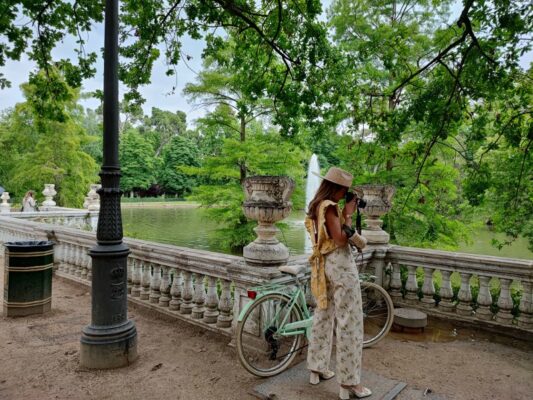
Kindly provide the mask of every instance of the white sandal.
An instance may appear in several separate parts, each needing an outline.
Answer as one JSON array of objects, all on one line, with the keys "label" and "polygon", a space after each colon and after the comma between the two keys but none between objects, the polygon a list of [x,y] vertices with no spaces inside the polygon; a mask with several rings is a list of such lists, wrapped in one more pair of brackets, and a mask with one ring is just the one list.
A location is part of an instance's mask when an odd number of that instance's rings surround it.
[{"label": "white sandal", "polygon": [[346,388],[341,386],[339,394],[339,399],[343,400],[347,400],[350,399],[350,396],[353,395],[358,399],[368,397],[372,395],[372,391],[364,386],[362,390],[358,391],[356,389],[352,388]]},{"label": "white sandal", "polygon": [[310,384],[316,385],[320,383],[320,380],[328,380],[334,377],[335,376],[335,372],[328,370],[324,371],[326,372],[319,372],[311,371],[310,376]]}]

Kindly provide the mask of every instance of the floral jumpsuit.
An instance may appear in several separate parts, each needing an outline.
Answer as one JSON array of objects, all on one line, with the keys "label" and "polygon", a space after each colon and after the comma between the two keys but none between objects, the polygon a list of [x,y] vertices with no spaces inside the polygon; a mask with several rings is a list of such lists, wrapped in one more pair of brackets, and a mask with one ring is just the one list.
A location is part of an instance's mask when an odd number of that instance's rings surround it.
[{"label": "floral jumpsuit", "polygon": [[307,358],[309,370],[320,372],[327,372],[332,350],[333,334],[335,323],[336,341],[336,369],[338,382],[343,385],[356,385],[360,383],[363,340],[363,321],[361,292],[357,269],[349,245],[336,249],[324,255],[327,297],[327,304],[326,308],[317,307],[314,312],[313,323]]}]

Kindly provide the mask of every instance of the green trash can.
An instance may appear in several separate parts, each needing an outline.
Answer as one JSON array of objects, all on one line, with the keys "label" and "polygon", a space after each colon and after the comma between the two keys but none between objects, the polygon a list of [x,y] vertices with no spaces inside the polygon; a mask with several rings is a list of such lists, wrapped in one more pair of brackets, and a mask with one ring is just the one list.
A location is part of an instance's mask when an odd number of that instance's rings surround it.
[{"label": "green trash can", "polygon": [[4,243],[5,248],[4,294],[3,315],[9,317],[41,314],[50,311],[51,307],[52,283],[52,275],[54,260],[53,241],[19,241]]}]

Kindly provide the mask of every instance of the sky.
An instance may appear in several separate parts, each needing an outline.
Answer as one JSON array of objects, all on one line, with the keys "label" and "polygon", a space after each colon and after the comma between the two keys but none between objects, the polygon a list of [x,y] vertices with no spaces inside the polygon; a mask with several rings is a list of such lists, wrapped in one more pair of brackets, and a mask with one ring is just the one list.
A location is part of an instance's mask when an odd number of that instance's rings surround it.
[{"label": "sky", "polygon": [[[143,107],[145,114],[150,115],[152,107],[175,112],[179,110],[187,113],[187,119],[189,126],[194,119],[204,116],[206,110],[193,105],[183,96],[182,91],[186,84],[195,80],[196,75],[201,69],[202,64],[201,55],[204,45],[203,41],[194,40],[184,36],[182,49],[184,55],[189,56],[188,61],[182,60],[177,68],[177,76],[169,77],[165,74],[166,69],[163,58],[155,61],[151,83],[141,88],[141,92],[146,101]],[[8,61],[1,71],[11,82],[11,87],[0,91],[0,110],[12,107],[17,103],[24,101],[19,85],[27,81],[29,74],[35,67],[34,63],[25,57],[20,61]],[[104,31],[103,24],[98,24],[86,37],[86,51],[94,51],[100,55],[104,40]],[[103,63],[100,56],[96,64],[97,71],[95,77],[84,82],[83,91],[88,92],[103,88]],[[55,59],[68,59],[76,56],[73,50],[76,46],[74,38],[69,38],[54,50],[53,55]],[[84,99],[79,102],[85,107],[95,109],[98,105],[98,101],[94,99]],[[456,19],[461,9],[461,2],[458,1],[452,8],[451,19]],[[528,53],[522,60],[521,64],[525,69],[533,60],[533,53]],[[332,0],[322,0],[324,10],[331,4]],[[174,85],[176,89],[173,94],[168,94]],[[124,93],[124,87],[121,87],[121,92]]]}]

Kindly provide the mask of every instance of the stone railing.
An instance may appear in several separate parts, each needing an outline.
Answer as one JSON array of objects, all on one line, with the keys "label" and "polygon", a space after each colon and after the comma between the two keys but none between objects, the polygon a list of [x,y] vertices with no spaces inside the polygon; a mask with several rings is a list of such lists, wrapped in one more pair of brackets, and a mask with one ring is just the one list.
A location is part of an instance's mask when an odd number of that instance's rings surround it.
[{"label": "stone railing", "polygon": [[[533,332],[533,261],[423,249],[395,246],[389,246],[386,258],[391,269],[390,285],[389,290],[395,305],[421,308],[430,314],[438,315],[452,319],[473,322],[498,328],[512,327]],[[521,296],[512,296],[512,292],[521,291]],[[438,292],[435,287],[436,280],[439,284]]]},{"label": "stone railing", "polygon": [[89,231],[96,231],[99,213],[98,211],[90,211],[78,209],[56,207],[53,211],[45,211],[25,212],[15,211],[8,214],[9,217],[56,225],[66,226]]},{"label": "stone railing", "polygon": [[[432,315],[500,329],[508,328],[523,332],[533,333],[533,261],[394,246],[371,249],[356,258],[363,272],[377,274],[377,281],[387,286],[396,305],[420,308]],[[290,278],[279,273],[276,267],[255,267],[247,265],[241,257],[126,238],[125,242],[131,251],[128,261],[128,290],[130,302],[230,336],[236,322],[235,318],[247,301],[246,289],[267,282],[290,282]],[[58,276],[87,285],[91,284],[91,259],[87,253],[96,243],[95,233],[33,221],[25,218],[2,217],[0,219],[0,241],[48,239],[56,241],[55,256]],[[307,264],[307,255],[290,258],[289,264]],[[512,292],[521,291],[521,297],[513,299]],[[492,296],[499,289],[499,296]]]},{"label": "stone railing", "polygon": [[[128,260],[128,296],[130,302],[140,306],[146,307],[216,332],[231,336],[236,323],[236,317],[247,301],[247,288],[266,282],[290,282],[290,278],[281,274],[276,267],[251,267],[245,264],[242,257],[185,248],[134,239],[124,238],[125,242],[131,250]],[[56,275],[86,285],[91,285],[91,259],[87,252],[96,244],[95,233],[62,226],[57,226],[24,219],[8,217],[0,217],[0,242],[23,240],[52,240],[56,243],[55,252]],[[295,257],[290,263],[296,264],[307,263],[307,257]]]}]

